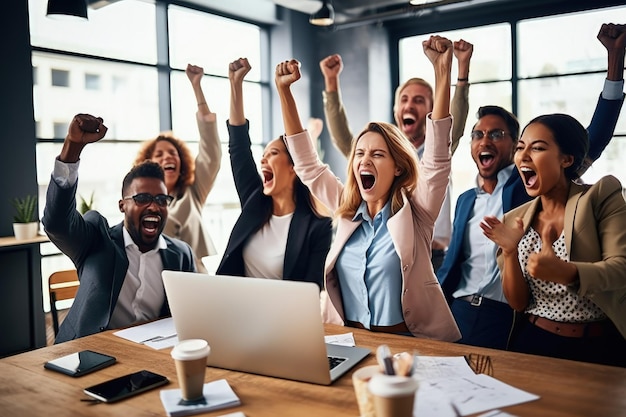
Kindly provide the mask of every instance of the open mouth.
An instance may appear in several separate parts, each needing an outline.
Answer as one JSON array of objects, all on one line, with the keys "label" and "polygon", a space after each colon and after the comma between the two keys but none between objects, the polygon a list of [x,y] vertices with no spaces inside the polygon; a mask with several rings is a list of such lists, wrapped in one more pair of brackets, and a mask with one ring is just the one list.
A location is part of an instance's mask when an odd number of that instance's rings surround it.
[{"label": "open mouth", "polygon": [[488,168],[494,164],[495,160],[495,158],[493,154],[489,152],[481,152],[479,155],[479,160],[482,166],[486,168]]},{"label": "open mouth", "polygon": [[537,180],[537,175],[535,171],[529,168],[525,167],[521,167],[520,170],[522,175],[524,179],[524,182],[527,187],[533,187],[535,184]]},{"label": "open mouth", "polygon": [[142,222],[141,223],[144,230],[147,234],[153,234],[157,233],[161,220],[160,216],[151,215],[147,215],[142,218]]},{"label": "open mouth", "polygon": [[169,164],[164,164],[162,167],[164,171],[174,171],[176,169],[176,165],[172,163],[167,163]]},{"label": "open mouth", "polygon": [[372,188],[373,187],[375,183],[375,179],[374,175],[368,172],[362,172],[360,173],[361,183],[364,190],[368,190]]},{"label": "open mouth", "polygon": [[263,181],[264,185],[273,181],[274,175],[272,171],[266,169],[262,169]]},{"label": "open mouth", "polygon": [[410,126],[414,125],[416,123],[416,119],[413,115],[409,114],[405,114],[407,115],[403,115],[402,121],[403,125]]}]

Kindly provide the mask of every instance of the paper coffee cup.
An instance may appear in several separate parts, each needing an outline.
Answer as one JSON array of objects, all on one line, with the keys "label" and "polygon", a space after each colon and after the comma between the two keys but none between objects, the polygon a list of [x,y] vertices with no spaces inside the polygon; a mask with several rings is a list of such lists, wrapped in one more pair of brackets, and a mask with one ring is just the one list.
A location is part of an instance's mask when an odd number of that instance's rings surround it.
[{"label": "paper coffee cup", "polygon": [[362,367],[354,371],[352,378],[354,388],[360,415],[360,417],[376,417],[374,409],[373,399],[368,389],[368,384],[373,376],[380,373],[380,369],[378,365],[374,365],[372,366],[368,366]]},{"label": "paper coffee cup", "polygon": [[181,388],[181,394],[183,399],[187,401],[192,401],[197,400],[203,397],[203,390],[206,365],[206,358],[210,352],[210,348],[205,340],[199,339],[189,339],[180,342],[172,349],[171,355],[175,362],[179,384]]},{"label": "paper coffee cup", "polygon": [[413,377],[378,374],[372,377],[368,385],[368,389],[372,395],[376,417],[412,417],[416,392],[419,386],[419,382]]}]

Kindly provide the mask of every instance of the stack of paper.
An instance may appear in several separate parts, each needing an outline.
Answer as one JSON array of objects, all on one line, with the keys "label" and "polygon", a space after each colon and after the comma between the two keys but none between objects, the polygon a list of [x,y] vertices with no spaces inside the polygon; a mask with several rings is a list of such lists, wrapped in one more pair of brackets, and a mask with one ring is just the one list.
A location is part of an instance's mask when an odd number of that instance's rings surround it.
[{"label": "stack of paper", "polygon": [[240,400],[225,379],[221,379],[216,381],[205,383],[203,391],[205,402],[200,404],[184,405],[181,404],[181,389],[160,390],[160,397],[165,410],[168,416],[175,417],[186,416],[236,406],[241,404]]}]

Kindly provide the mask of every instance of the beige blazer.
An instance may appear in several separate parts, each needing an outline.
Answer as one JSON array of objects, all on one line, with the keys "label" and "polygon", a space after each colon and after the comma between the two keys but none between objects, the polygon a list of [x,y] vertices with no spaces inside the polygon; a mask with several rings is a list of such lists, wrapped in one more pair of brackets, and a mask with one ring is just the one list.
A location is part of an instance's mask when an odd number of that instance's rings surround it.
[{"label": "beige blazer", "polygon": [[209,193],[213,187],[220,168],[222,153],[216,122],[214,118],[208,119],[198,112],[196,116],[200,137],[199,149],[195,162],[195,178],[194,183],[190,185],[181,197],[176,197],[169,208],[168,218],[163,233],[169,236],[177,238],[188,243],[194,251],[196,262],[196,266],[199,272],[207,272],[201,261],[203,257],[217,253],[214,245],[203,224],[202,215],[204,205]]},{"label": "beige blazer", "polygon": [[[578,267],[579,281],[571,287],[578,295],[588,297],[601,308],[614,323],[624,337],[626,337],[626,205],[619,180],[612,176],[606,176],[593,185],[585,185],[571,184],[564,219],[564,228],[565,242],[570,261]],[[539,197],[506,213],[503,218],[504,223],[514,226],[516,217],[522,217],[525,230],[528,230],[539,207]],[[498,265],[503,271],[503,256],[499,252]]]},{"label": "beige blazer", "polygon": [[[388,229],[401,262],[403,285],[401,301],[405,323],[414,336],[456,342],[460,337],[460,332],[447,304],[432,268],[430,257],[434,224],[445,195],[450,169],[450,134],[452,123],[452,117],[434,122],[428,116],[425,151],[419,166],[418,184],[413,194],[403,196],[404,206],[388,220]],[[287,137],[287,144],[294,161],[296,173],[318,199],[334,212],[338,207],[343,189],[343,185],[327,166],[321,163],[307,133]],[[344,217],[337,219],[337,233],[326,260],[325,271],[325,298],[322,303],[324,322],[344,325],[344,318],[340,282],[335,269],[335,263],[345,244],[360,223]]]}]

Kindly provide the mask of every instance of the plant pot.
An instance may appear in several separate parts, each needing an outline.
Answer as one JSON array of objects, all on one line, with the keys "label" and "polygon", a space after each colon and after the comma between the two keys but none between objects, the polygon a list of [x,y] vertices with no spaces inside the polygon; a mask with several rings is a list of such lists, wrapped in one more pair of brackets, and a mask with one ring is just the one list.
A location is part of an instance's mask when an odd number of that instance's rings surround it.
[{"label": "plant pot", "polygon": [[23,240],[32,239],[36,237],[38,233],[39,227],[39,222],[32,222],[28,223],[13,223],[14,235],[17,240]]}]

